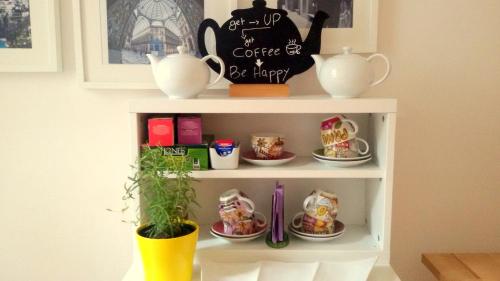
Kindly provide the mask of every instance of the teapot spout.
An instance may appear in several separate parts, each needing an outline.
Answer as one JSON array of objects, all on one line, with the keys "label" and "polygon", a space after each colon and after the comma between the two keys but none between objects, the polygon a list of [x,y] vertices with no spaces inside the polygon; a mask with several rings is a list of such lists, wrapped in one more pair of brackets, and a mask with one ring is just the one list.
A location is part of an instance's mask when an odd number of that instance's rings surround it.
[{"label": "teapot spout", "polygon": [[306,39],[304,42],[305,50],[307,50],[309,54],[319,54],[321,46],[321,37],[322,31],[325,21],[329,18],[328,14],[322,11],[318,11],[315,16],[312,23],[310,30]]},{"label": "teapot spout", "polygon": [[150,62],[152,66],[153,70],[154,70],[160,61],[160,58],[156,56],[151,54],[148,54],[146,55]]},{"label": "teapot spout", "polygon": [[320,73],[323,66],[324,61],[325,61],[323,57],[319,55],[311,55],[311,56],[315,62],[316,66],[316,71],[318,78],[320,75]]}]

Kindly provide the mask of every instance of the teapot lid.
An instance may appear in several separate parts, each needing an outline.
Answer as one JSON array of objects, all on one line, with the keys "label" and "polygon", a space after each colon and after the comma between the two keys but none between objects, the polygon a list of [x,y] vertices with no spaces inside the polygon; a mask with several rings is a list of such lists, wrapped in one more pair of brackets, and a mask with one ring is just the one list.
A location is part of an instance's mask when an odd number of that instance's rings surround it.
[{"label": "teapot lid", "polygon": [[184,55],[187,54],[187,48],[183,45],[181,45],[177,47],[178,52],[180,55]]},{"label": "teapot lid", "polygon": [[190,54],[187,49],[184,45],[179,45],[177,48],[178,53],[171,54],[166,57],[169,58],[176,58],[180,57],[185,58],[192,58],[190,57],[196,58]]},{"label": "teapot lid", "polygon": [[346,55],[351,55],[352,53],[352,49],[353,51],[352,47],[346,46],[345,46],[341,49],[343,50],[343,54]]}]

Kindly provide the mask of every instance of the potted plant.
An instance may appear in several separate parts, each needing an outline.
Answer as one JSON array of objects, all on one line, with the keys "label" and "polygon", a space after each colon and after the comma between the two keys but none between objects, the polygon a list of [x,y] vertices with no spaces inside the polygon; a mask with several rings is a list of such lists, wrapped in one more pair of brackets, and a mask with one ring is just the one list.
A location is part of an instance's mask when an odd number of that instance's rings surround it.
[{"label": "potted plant", "polygon": [[195,222],[188,220],[192,205],[197,204],[195,191],[192,185],[193,179],[189,176],[192,169],[188,156],[175,156],[167,155],[164,147],[144,147],[135,167],[135,175],[129,178],[130,182],[125,185],[125,191],[124,200],[140,200],[141,204],[138,211],[140,215],[140,225],[137,229],[136,234],[144,268],[146,280],[160,280],[191,281],[194,254],[199,231],[199,227]]}]

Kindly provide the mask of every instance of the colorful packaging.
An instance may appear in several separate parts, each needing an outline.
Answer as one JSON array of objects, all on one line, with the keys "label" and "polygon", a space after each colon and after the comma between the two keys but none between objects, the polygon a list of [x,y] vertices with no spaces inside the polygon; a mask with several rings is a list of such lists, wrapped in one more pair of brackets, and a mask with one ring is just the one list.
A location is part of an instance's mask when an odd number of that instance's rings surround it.
[{"label": "colorful packaging", "polygon": [[189,156],[192,162],[192,170],[208,170],[209,166],[208,145],[185,146],[179,145],[168,147],[165,148],[165,155],[181,156],[185,156],[185,155]]},{"label": "colorful packaging", "polygon": [[149,143],[148,141],[149,146],[170,146],[174,145],[174,123],[173,118],[169,117],[164,118],[154,118],[148,119],[148,131]]},{"label": "colorful packaging", "polygon": [[198,145],[202,144],[202,121],[200,116],[181,116],[177,118],[177,124],[178,144],[187,145]]},{"label": "colorful packaging", "polygon": [[221,140],[216,140],[215,143],[215,149],[218,155],[222,156],[226,156],[232,154],[234,147],[235,149],[234,141],[230,139],[225,139]]},{"label": "colorful packaging", "polygon": [[197,146],[195,147],[188,147],[187,155],[190,156],[193,164],[193,170],[208,170],[209,166],[208,146]]}]

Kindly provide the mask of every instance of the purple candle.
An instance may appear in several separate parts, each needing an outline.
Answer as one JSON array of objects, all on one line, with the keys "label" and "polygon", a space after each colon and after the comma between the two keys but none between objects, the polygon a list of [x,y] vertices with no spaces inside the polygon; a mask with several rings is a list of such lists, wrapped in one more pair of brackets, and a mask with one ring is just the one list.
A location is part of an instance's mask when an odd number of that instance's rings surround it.
[{"label": "purple candle", "polygon": [[275,190],[273,195],[272,214],[272,242],[275,243],[280,242],[284,240],[284,186],[277,182]]}]

